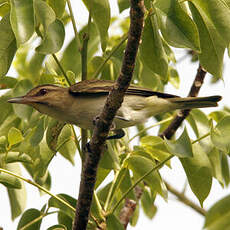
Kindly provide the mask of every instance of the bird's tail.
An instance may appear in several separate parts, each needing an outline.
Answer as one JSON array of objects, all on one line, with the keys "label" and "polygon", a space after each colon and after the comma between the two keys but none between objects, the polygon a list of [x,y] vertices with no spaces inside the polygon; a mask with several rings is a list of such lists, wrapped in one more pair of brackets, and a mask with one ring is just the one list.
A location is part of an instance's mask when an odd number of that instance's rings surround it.
[{"label": "bird's tail", "polygon": [[221,96],[210,96],[208,97],[197,97],[177,98],[169,98],[168,101],[169,101],[178,109],[187,109],[200,108],[211,107],[215,107],[219,104],[216,103],[221,100]]}]

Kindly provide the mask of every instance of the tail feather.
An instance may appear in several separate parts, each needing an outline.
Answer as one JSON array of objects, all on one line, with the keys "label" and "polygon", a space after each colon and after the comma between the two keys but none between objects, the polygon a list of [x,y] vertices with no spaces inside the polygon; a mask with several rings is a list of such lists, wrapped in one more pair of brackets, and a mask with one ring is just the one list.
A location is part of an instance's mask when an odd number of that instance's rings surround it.
[{"label": "tail feather", "polygon": [[216,95],[218,96],[200,97],[196,97],[178,98],[169,98],[168,101],[169,101],[175,105],[177,105],[177,109],[184,109],[201,108],[210,107],[214,107],[218,106],[217,102],[221,100],[221,96]]}]

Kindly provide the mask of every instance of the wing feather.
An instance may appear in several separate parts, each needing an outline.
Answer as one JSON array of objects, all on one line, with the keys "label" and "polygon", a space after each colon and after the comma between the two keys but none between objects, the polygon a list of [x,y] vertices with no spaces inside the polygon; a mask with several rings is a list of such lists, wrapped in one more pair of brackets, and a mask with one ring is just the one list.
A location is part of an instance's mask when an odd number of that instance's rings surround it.
[{"label": "wing feather", "polygon": [[[99,94],[104,95],[109,93],[109,92],[112,88],[114,84],[114,81],[106,80],[85,80],[70,86],[69,91],[72,94],[77,96],[78,95],[86,95]],[[160,98],[172,98],[179,97],[174,95],[153,91],[149,89],[144,88],[133,85],[130,85],[130,86],[126,92],[127,95],[137,95],[147,97],[152,96],[156,96]]]}]

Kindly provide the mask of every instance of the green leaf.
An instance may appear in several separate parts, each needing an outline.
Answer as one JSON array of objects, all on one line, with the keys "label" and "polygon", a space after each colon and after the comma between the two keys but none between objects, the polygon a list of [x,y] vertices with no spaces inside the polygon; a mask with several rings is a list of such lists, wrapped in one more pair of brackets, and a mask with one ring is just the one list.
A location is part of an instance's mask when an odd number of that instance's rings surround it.
[{"label": "green leaf", "polygon": [[[212,21],[209,21],[208,18],[207,14],[205,13],[196,5],[196,8],[190,1],[189,4],[192,14],[194,20],[197,25],[199,33],[200,40],[201,52],[198,56],[199,56],[200,63],[205,70],[209,72],[213,75],[218,78],[222,78],[223,60],[224,51],[226,47],[226,46],[223,41],[222,37],[215,28]],[[191,1],[195,4],[196,1]]]},{"label": "green leaf", "polygon": [[108,35],[108,30],[110,23],[110,10],[109,1],[107,0],[102,0],[104,1],[98,0],[83,0],[83,1],[87,7],[90,12],[95,23],[97,27],[100,34],[101,42],[101,46],[103,51],[105,51],[107,45]]},{"label": "green leaf", "polygon": [[204,227],[208,230],[225,230],[229,228],[230,222],[230,196],[226,196],[226,197],[220,200],[211,207],[206,214],[206,218]]},{"label": "green leaf", "polygon": [[7,14],[9,13],[10,9],[10,4],[7,2],[3,2],[5,3],[0,4],[0,16],[3,17]]},{"label": "green leaf", "polygon": [[[21,189],[10,189],[8,188],[7,190],[9,198],[11,210],[11,216],[13,220],[17,217],[22,213],[26,206],[26,199],[27,195],[26,194],[26,190],[24,184],[24,182],[21,182]],[[21,172],[20,167],[18,163],[14,163],[12,164],[8,164],[6,165],[6,169],[15,173],[19,175],[21,175]]]},{"label": "green leaf", "polygon": [[8,136],[9,147],[11,147],[11,146],[19,143],[24,140],[24,139],[20,130],[16,128],[12,127],[9,131]]},{"label": "green leaf", "polygon": [[191,158],[180,158],[180,160],[187,176],[189,184],[193,192],[196,196],[198,199],[202,207],[204,201],[207,197],[210,191],[212,183],[212,172],[210,162],[206,154],[200,145],[196,143],[197,144],[193,144],[193,157]]},{"label": "green leaf", "polygon": [[187,131],[186,127],[183,132],[179,138],[175,141],[170,141],[166,139],[165,140],[165,141],[167,144],[168,149],[172,154],[182,158],[188,157],[192,157],[193,156],[193,152],[191,142],[187,132]]},{"label": "green leaf", "polygon": [[34,8],[37,21],[43,25],[45,31],[45,33],[48,28],[50,24],[54,22],[56,18],[55,12],[53,10],[45,1],[39,0],[34,0]]},{"label": "green leaf", "polygon": [[228,184],[229,186],[230,180],[230,173],[228,160],[226,155],[224,154],[222,154],[221,165],[222,173],[224,181],[227,187]]},{"label": "green leaf", "polygon": [[5,161],[7,163],[22,162],[27,163],[31,163],[33,162],[31,158],[31,157],[24,153],[14,152],[8,152],[6,156],[1,154],[0,156],[0,160]]},{"label": "green leaf", "polygon": [[17,79],[13,78],[14,77],[10,77],[4,76],[6,77],[0,78],[0,90],[3,89],[7,89],[14,88],[17,83]]},{"label": "green leaf", "polygon": [[45,125],[45,118],[44,116],[40,119],[39,120],[36,127],[34,128],[33,129],[33,134],[30,139],[30,142],[31,146],[36,146],[42,141],[44,133],[45,129],[44,131]]},{"label": "green leaf", "polygon": [[18,179],[13,176],[6,174],[1,173],[0,176],[0,183],[7,187],[7,188],[12,189],[21,189],[22,186],[19,180],[20,179]]},{"label": "green leaf", "polygon": [[[128,166],[128,168],[132,170],[138,178],[141,177],[155,167],[153,166],[155,166],[153,161],[145,157],[137,155],[130,156],[130,157],[125,160],[125,162]],[[153,191],[157,191],[158,193],[164,197],[165,195],[163,191],[161,179],[158,173],[159,172],[153,171],[152,173],[144,178],[144,181],[147,182],[148,186],[150,186]]]},{"label": "green leaf", "polygon": [[65,31],[63,23],[60,20],[56,19],[55,21],[48,26],[44,39],[40,45],[36,48],[36,51],[43,54],[52,54],[58,52],[61,48],[63,44],[65,35]]},{"label": "green leaf", "polygon": [[47,230],[66,230],[68,229],[64,226],[66,225],[59,224],[58,225],[54,225],[48,228]]},{"label": "green leaf", "polygon": [[34,32],[34,14],[33,1],[31,0],[22,0],[24,1],[18,0],[10,0],[11,5],[10,18],[11,23],[17,42],[18,46],[28,41]]},{"label": "green leaf", "polygon": [[221,163],[222,157],[222,152],[218,150],[218,149],[214,147],[208,154],[208,156],[210,160],[210,162],[212,166],[214,176],[219,182],[223,187],[224,184],[224,180],[222,174],[222,167]]},{"label": "green leaf", "polygon": [[46,134],[46,141],[48,146],[51,150],[56,152],[58,138],[61,132],[61,131],[65,125],[65,124],[56,120],[52,119],[51,122],[49,122],[48,128]]},{"label": "green leaf", "polygon": [[10,18],[8,13],[7,15],[2,18],[0,22],[0,78],[5,75],[8,71],[10,67],[14,56],[17,49],[16,44],[16,40],[10,24]]},{"label": "green leaf", "polygon": [[109,214],[106,218],[106,222],[107,230],[124,230],[124,227],[116,217],[115,215],[111,214]]},{"label": "green leaf", "polygon": [[[33,111],[32,107],[25,105],[17,104],[13,104],[13,108],[16,115],[22,119],[28,121],[31,117],[32,111]],[[26,94],[33,86],[31,82],[31,81],[27,80],[27,79],[19,81],[13,90],[13,96],[21,96]]]},{"label": "green leaf", "polygon": [[180,79],[179,74],[176,69],[172,68],[174,67],[169,66],[168,77],[170,83],[177,89],[179,89],[180,85]]},{"label": "green leaf", "polygon": [[223,151],[227,153],[230,151],[230,144],[229,140],[230,136],[230,116],[226,116],[221,120],[219,121],[215,127],[216,128],[212,127],[211,132],[211,139],[214,145],[214,146]]},{"label": "green leaf", "polygon": [[[77,43],[75,39],[72,39],[64,51],[62,57],[60,61],[63,68],[67,70],[71,70],[77,76],[79,76],[81,69],[81,59],[80,52],[78,52],[78,51],[80,47],[77,47]],[[97,29],[94,23],[91,23],[90,28],[89,38],[88,45],[88,51],[87,56],[89,61],[98,50],[98,44],[100,39],[99,36]],[[85,27],[79,32],[79,36],[82,37],[85,32],[87,32],[87,27]],[[60,69],[56,69],[57,72],[60,73]]]},{"label": "green leaf", "polygon": [[59,213],[58,211],[58,223],[66,226],[68,230],[72,230],[72,225],[73,219],[71,218],[67,215],[60,211]]},{"label": "green leaf", "polygon": [[[68,207],[64,204],[57,200],[53,197],[51,197],[48,202],[48,206],[50,207],[54,207],[60,209],[60,211],[64,213],[70,217],[72,220],[74,217],[74,211]],[[64,200],[68,203],[73,207],[75,208],[76,206],[76,201],[77,203],[76,199],[66,194],[58,194],[59,197]]]},{"label": "green leaf", "polygon": [[159,26],[161,30],[163,37],[167,41],[169,45],[180,48],[188,48],[200,52],[199,36],[197,28],[195,24],[185,11],[181,7],[177,0],[163,0],[161,1],[157,1],[155,5],[156,9],[157,16],[159,21]]},{"label": "green leaf", "polygon": [[159,161],[162,161],[169,157],[172,154],[168,150],[166,146],[165,141],[161,138],[157,136],[146,136],[140,139],[142,140],[140,141],[141,145],[147,153],[148,153],[155,159]]},{"label": "green leaf", "polygon": [[205,24],[209,24],[212,29],[213,33],[213,29],[217,31],[222,39],[226,46],[229,44],[230,40],[230,7],[226,0],[211,0],[207,1],[197,0],[191,0],[191,1],[199,12],[202,18],[204,18]]},{"label": "green leaf", "polygon": [[149,219],[152,219],[155,215],[157,211],[157,209],[155,205],[154,204],[155,197],[151,197],[151,195],[147,189],[145,189],[141,197],[141,202],[143,210],[146,215]]},{"label": "green leaf", "polygon": [[49,0],[47,1],[48,3],[52,8],[56,15],[56,17],[60,19],[63,15],[65,11],[66,0]]},{"label": "green leaf", "polygon": [[164,50],[161,38],[158,29],[157,20],[156,22],[156,17],[155,15],[153,16],[148,16],[145,21],[145,25],[143,31],[142,38],[142,42],[140,45],[140,55],[141,59],[146,66],[154,73],[155,73],[159,74],[162,78],[162,79],[166,81],[167,80],[168,64],[167,56]]},{"label": "green leaf", "polygon": [[120,14],[123,10],[124,10],[130,7],[130,5],[129,1],[125,0],[118,0],[118,5]]},{"label": "green leaf", "polygon": [[[17,229],[18,230],[19,230],[28,224],[34,221],[34,220],[42,215],[42,212],[36,209],[32,208],[27,210],[23,213],[23,214],[18,224]],[[39,230],[41,225],[42,219],[39,220],[30,225],[28,226],[30,227],[26,227],[26,230]]]},{"label": "green leaf", "polygon": [[72,129],[70,125],[65,125],[61,131],[61,132],[58,138],[57,147],[57,151],[68,160],[73,164],[74,164],[74,158],[76,151],[76,145],[74,139],[74,134]]}]

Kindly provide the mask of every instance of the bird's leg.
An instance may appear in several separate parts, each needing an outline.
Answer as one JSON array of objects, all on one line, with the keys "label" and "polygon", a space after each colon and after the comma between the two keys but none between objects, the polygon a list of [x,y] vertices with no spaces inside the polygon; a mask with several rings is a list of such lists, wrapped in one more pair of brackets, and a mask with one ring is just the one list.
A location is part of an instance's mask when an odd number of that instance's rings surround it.
[{"label": "bird's leg", "polygon": [[[116,129],[115,123],[112,123],[111,130],[111,131],[115,133],[115,135],[108,136],[107,139],[107,140],[118,139],[123,138],[121,137],[125,136],[125,133],[123,129]],[[96,125],[96,122],[99,118],[99,116],[96,116],[93,120],[93,125]]]}]

